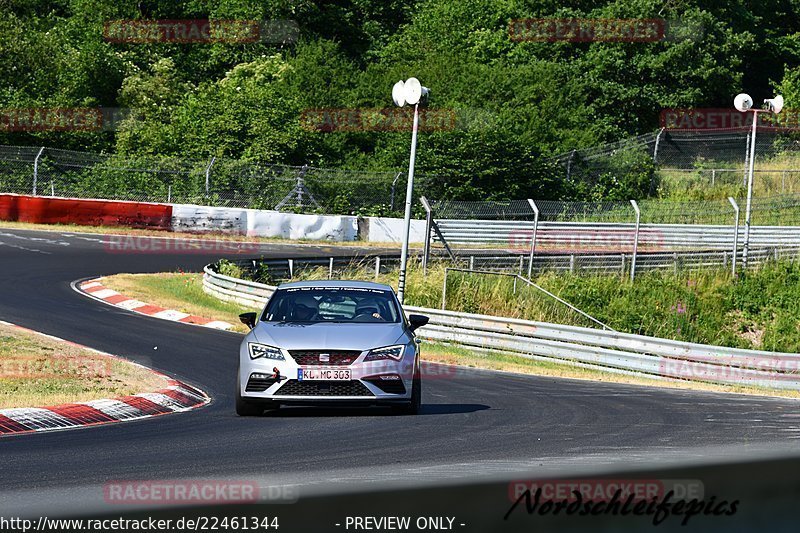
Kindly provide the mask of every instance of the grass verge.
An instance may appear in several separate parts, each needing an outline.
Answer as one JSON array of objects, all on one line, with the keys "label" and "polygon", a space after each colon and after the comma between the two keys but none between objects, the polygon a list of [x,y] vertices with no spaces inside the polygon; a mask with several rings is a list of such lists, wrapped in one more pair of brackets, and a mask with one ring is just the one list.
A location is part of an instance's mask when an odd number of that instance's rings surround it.
[{"label": "grass verge", "polygon": [[164,378],[146,369],[120,359],[104,356],[90,350],[0,323],[0,408],[47,406],[128,395],[163,388],[167,383]]},{"label": "grass verge", "polygon": [[178,272],[172,273],[148,274],[119,274],[102,278],[103,285],[129,297],[148,303],[194,315],[228,322],[234,326],[234,331],[243,332],[248,330],[239,320],[238,315],[244,311],[240,305],[222,301],[204,292],[202,288],[202,274]]},{"label": "grass verge", "polygon": [[[423,360],[468,367],[544,376],[673,388],[800,398],[800,392],[760,388],[756,387],[719,385],[685,381],[673,381],[621,374],[546,361],[542,361],[496,352],[480,352],[440,343],[423,342]],[[220,301],[202,292],[202,274],[180,273],[139,274],[121,274],[103,278],[103,284],[126,295],[160,306],[180,310],[192,308],[192,313],[212,319],[238,322],[238,313],[250,310],[241,306]],[[242,326],[239,331],[246,330]]]}]

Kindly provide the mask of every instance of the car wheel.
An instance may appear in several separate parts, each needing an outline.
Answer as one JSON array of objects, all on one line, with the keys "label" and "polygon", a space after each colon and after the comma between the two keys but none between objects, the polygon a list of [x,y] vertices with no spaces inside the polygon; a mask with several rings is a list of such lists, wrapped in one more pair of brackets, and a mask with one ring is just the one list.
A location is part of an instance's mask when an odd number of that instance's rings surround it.
[{"label": "car wheel", "polygon": [[412,393],[410,402],[395,408],[398,414],[409,415],[415,415],[419,413],[421,406],[421,378],[419,374],[415,374],[412,383]]},{"label": "car wheel", "polygon": [[236,414],[239,416],[255,416],[259,415],[263,413],[263,409],[260,405],[248,402],[243,399],[237,391],[236,402]]},{"label": "car wheel", "polygon": [[262,405],[246,401],[241,395],[241,389],[239,380],[237,377],[237,384],[235,402],[235,408],[237,416],[256,416],[262,414],[264,409]]}]

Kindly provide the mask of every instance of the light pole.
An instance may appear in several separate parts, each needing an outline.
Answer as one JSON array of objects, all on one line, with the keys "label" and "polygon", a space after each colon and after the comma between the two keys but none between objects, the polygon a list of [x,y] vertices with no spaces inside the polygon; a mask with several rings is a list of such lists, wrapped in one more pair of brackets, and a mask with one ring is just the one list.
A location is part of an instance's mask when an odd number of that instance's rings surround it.
[{"label": "light pole", "polygon": [[393,86],[392,95],[394,103],[401,108],[407,103],[414,106],[414,113],[409,167],[405,207],[403,238],[398,286],[398,299],[403,305],[406,281],[406,275],[410,233],[412,200],[413,194],[413,184],[416,150],[420,101],[428,96],[429,89],[422,86],[416,78],[412,77],[405,81],[399,81]]},{"label": "light pole", "polygon": [[783,106],[783,99],[780,95],[772,99],[764,99],[764,108],[760,109],[753,108],[753,100],[749,95],[742,93],[735,97],[734,102],[734,107],[741,112],[753,111],[753,117],[750,137],[749,150],[750,148],[749,159],[747,193],[745,220],[745,231],[742,263],[744,272],[747,269],[750,238],[751,216],[751,209],[753,189],[754,165],[756,136],[758,119],[758,113],[768,112],[776,114],[780,112]]}]

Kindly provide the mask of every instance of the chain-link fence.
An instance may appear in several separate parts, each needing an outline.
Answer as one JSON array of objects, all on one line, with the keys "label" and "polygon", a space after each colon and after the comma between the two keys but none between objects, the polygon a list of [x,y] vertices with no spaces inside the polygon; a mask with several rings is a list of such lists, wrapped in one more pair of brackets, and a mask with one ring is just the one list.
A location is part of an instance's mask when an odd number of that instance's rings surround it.
[{"label": "chain-link fence", "polygon": [[[407,176],[404,169],[381,172],[364,172],[301,166],[275,165],[222,158],[201,161],[138,155],[101,154],[39,147],[0,146],[0,192],[241,207],[317,213],[402,216]],[[746,188],[746,154],[750,137],[747,130],[712,132],[664,130],[595,148],[568,152],[554,159],[553,171],[562,178],[561,194],[580,199],[665,197],[702,198],[742,197]],[[757,197],[800,193],[800,143],[794,134],[766,130],[757,135],[754,190]],[[446,197],[458,179],[418,173],[415,182],[415,216],[425,215],[417,200],[422,195],[434,198]],[[527,216],[525,201],[499,201],[481,206],[485,214],[471,207],[472,216],[501,220]],[[615,206],[600,209],[593,203],[558,214],[562,219],[577,218],[615,219]],[[503,191],[493,191],[501,198]]]},{"label": "chain-link fence", "polygon": [[[568,184],[596,186],[603,181],[607,187],[600,189],[606,192],[614,186],[614,180],[623,179],[626,173],[640,180],[630,185],[650,195],[678,194],[689,190],[702,197],[708,191],[722,188],[734,196],[747,186],[747,158],[749,153],[750,128],[722,130],[662,130],[593,148],[569,151],[552,159]],[[791,193],[800,193],[800,137],[795,133],[765,129],[758,131],[756,138],[754,187],[758,195],[771,195]],[[652,169],[643,168],[644,159],[652,163]]]},{"label": "chain-link fence", "polygon": [[[377,172],[361,172],[303,166],[271,165],[220,158],[203,161],[136,156],[108,155],[40,147],[0,146],[0,192],[68,197],[194,204],[300,212],[339,214],[403,215],[407,174],[403,171]],[[425,186],[436,177],[422,175],[415,181],[417,192],[424,192]]]}]

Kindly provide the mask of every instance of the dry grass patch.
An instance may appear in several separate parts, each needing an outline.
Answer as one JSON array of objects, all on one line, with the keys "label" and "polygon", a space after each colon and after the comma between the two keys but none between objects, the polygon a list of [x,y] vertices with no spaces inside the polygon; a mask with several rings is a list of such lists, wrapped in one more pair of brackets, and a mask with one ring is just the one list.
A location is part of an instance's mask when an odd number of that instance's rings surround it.
[{"label": "dry grass patch", "polygon": [[167,385],[166,378],[124,360],[102,355],[90,350],[0,323],[0,408],[27,407],[38,407],[122,396],[161,389]]}]

